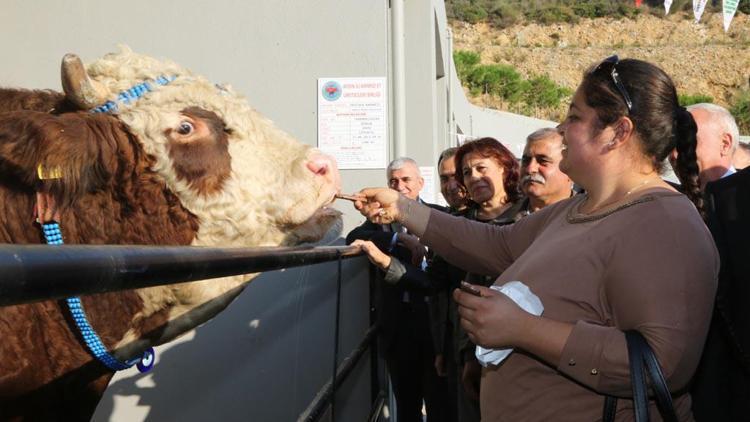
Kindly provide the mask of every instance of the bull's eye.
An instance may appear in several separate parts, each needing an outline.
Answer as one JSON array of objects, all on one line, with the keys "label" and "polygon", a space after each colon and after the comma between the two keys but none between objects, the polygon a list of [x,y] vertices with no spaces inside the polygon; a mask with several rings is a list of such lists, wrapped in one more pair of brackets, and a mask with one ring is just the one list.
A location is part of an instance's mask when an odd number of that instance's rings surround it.
[{"label": "bull's eye", "polygon": [[182,135],[187,135],[193,132],[194,128],[193,124],[187,121],[182,121],[179,126],[177,130],[178,133]]}]

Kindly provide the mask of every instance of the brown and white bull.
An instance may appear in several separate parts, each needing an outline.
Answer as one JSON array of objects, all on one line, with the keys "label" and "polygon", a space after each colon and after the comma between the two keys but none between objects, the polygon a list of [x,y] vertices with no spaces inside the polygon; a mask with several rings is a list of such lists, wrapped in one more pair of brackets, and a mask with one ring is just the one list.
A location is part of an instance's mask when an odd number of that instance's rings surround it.
[{"label": "brown and white bull", "polygon": [[[63,58],[63,93],[0,88],[0,243],[43,244],[43,237],[35,218],[37,208],[43,220],[59,220],[66,244],[110,244],[246,246],[293,245],[320,239],[331,227],[340,226],[340,214],[326,207],[340,187],[339,174],[333,159],[294,140],[260,115],[229,87],[219,86],[171,62],[155,60],[123,48],[84,67],[76,55]],[[75,329],[64,302],[50,301],[0,308],[0,420],[89,420],[113,373],[92,357]],[[121,361],[138,355],[149,347],[169,341],[215,316],[238,295],[251,276],[247,276],[81,297],[88,319],[106,347]],[[119,93],[150,80],[149,91],[139,100],[119,103],[112,113],[91,113],[92,108],[117,99]],[[153,83],[161,77],[172,80],[166,86]]]}]

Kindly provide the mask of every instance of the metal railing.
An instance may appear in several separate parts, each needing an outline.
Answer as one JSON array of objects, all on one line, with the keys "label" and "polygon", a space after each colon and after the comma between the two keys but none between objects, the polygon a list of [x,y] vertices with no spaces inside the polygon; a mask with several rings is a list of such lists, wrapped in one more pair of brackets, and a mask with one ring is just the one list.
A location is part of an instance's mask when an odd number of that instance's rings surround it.
[{"label": "metal railing", "polygon": [[225,248],[97,245],[67,245],[63,246],[33,245],[1,245],[0,250],[0,306],[17,304],[75,296],[118,291],[267,271],[298,266],[303,266],[358,256],[360,252],[358,247]]},{"label": "metal railing", "polygon": [[[300,421],[319,421],[329,408],[331,420],[335,420],[335,398],[337,389],[371,347],[376,337],[377,327],[371,326],[355,349],[338,364],[338,332],[340,308],[342,260],[362,255],[359,247],[292,247],[236,248],[96,245],[58,245],[0,245],[0,307],[37,301],[62,299],[67,297],[119,291],[261,272],[333,261],[338,261],[338,275],[336,307],[336,334],[334,339],[333,374],[299,417]],[[373,378],[373,389],[381,398],[382,394]],[[376,399],[372,407],[381,407]]]}]

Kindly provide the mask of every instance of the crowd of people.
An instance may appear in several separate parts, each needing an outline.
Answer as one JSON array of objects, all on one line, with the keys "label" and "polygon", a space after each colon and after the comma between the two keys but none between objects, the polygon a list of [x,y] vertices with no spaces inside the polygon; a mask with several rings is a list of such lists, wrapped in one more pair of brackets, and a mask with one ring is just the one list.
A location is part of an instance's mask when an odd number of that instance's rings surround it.
[{"label": "crowd of people", "polygon": [[[681,108],[672,79],[652,63],[613,56],[587,69],[571,103],[566,119],[557,127],[537,130],[529,135],[520,160],[498,140],[487,136],[444,151],[437,160],[441,191],[449,207],[424,203],[418,195],[424,184],[417,162],[407,157],[394,160],[387,169],[388,187],[360,190],[355,206],[368,220],[347,235],[347,243],[359,245],[380,272],[377,305],[381,347],[391,379],[399,422],[422,421],[421,409],[424,402],[428,421],[601,420],[605,396],[632,397],[625,330],[638,331],[654,351],[667,383],[678,420],[742,420],[750,394],[750,320],[740,311],[749,289],[740,283],[749,261],[740,241],[748,230],[741,215],[748,205],[749,170],[737,171],[745,165],[737,126],[729,111],[710,103]],[[496,288],[512,281],[522,282],[544,307],[541,316],[527,312]],[[477,347],[514,350],[504,361],[487,364],[477,359]],[[614,420],[633,420],[633,402],[621,399]],[[670,163],[680,183],[668,182],[662,178],[666,161]],[[650,402],[651,414],[659,414],[655,404]]]}]

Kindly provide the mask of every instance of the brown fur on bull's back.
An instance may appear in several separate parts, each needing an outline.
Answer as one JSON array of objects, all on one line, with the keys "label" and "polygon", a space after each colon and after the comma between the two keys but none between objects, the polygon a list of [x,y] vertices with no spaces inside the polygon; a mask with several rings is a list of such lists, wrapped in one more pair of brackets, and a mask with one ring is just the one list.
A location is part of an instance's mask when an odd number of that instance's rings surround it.
[{"label": "brown fur on bull's back", "polygon": [[[190,245],[198,229],[198,219],[187,211],[167,188],[162,178],[150,169],[151,161],[139,143],[115,117],[81,112],[57,116],[34,111],[10,111],[29,106],[38,110],[60,102],[60,95],[49,92],[20,91],[15,95],[7,95],[10,90],[1,90],[0,96],[0,133],[0,189],[0,243],[43,244],[40,228],[34,221],[35,192],[49,188],[66,207],[62,213],[61,227],[67,244],[135,244]],[[72,329],[67,311],[62,303],[48,301],[0,309],[0,419],[23,417],[33,420],[89,420],[113,373],[92,358]],[[167,317],[166,310],[132,326],[132,321],[143,306],[142,298],[132,292],[96,295],[82,298],[89,319],[105,345],[111,348],[121,339],[126,331],[133,330],[142,337],[158,338]],[[62,167],[65,183],[53,182],[46,185],[36,179],[36,166],[39,162]]]},{"label": "brown fur on bull's back", "polygon": [[0,113],[11,111],[24,110],[36,111],[54,113],[60,113],[73,111],[77,109],[63,94],[52,90],[34,90],[18,89],[0,88]]}]

